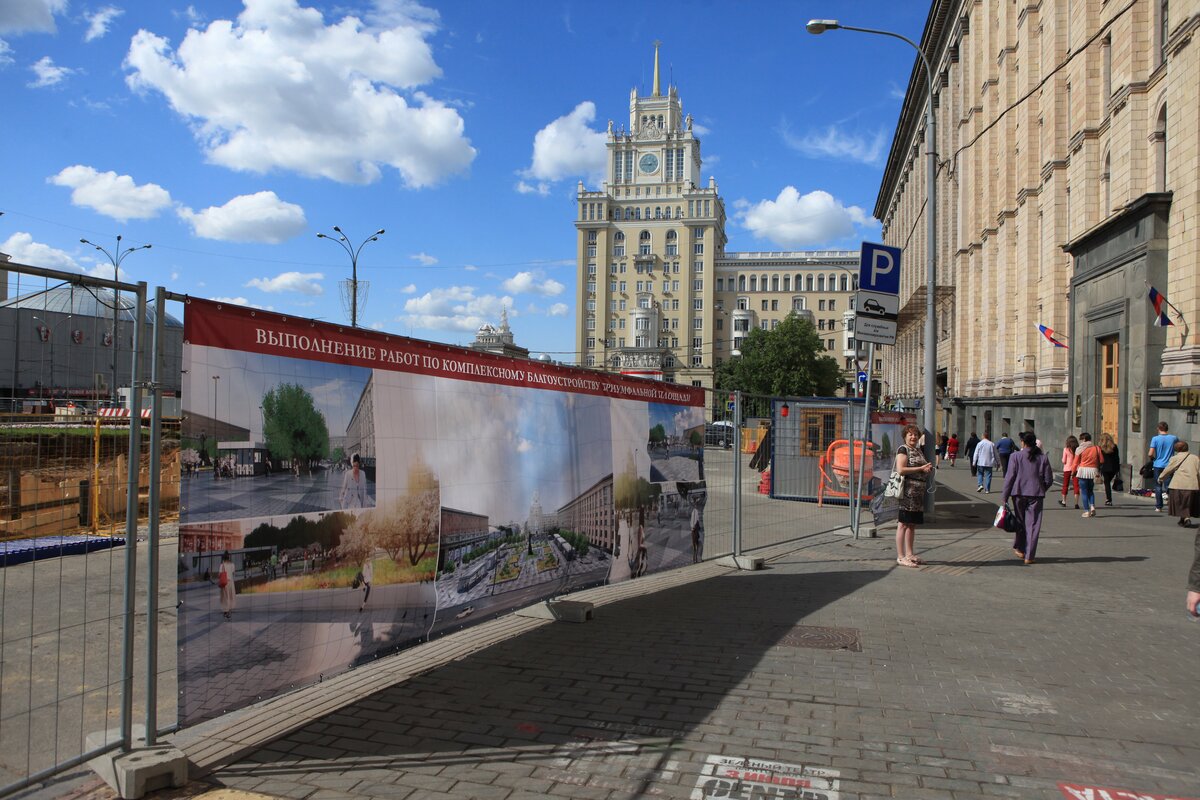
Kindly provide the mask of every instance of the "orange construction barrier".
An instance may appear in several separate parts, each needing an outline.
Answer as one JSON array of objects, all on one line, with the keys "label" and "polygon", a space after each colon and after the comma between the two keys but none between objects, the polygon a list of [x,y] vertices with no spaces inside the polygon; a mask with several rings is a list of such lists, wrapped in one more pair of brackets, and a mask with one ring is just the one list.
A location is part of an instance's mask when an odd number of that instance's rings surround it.
[{"label": "orange construction barrier", "polygon": [[864,447],[865,449],[865,467],[862,474],[863,500],[870,501],[869,485],[873,475],[873,468],[878,446],[873,442],[858,440],[851,441],[842,439],[833,441],[819,460],[821,479],[818,488],[818,506],[822,506],[824,497],[839,498],[850,498],[853,488],[849,485],[851,457],[855,470],[854,478],[856,485],[859,480],[858,470],[864,462]]}]

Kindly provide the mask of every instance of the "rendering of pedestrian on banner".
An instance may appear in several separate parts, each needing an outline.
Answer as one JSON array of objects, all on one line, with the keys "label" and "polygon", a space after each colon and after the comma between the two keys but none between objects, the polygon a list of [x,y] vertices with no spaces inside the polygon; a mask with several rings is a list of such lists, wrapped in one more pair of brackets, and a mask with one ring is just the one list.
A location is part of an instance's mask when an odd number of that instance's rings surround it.
[{"label": "rendering of pedestrian on banner", "polygon": [[373,559],[369,555],[364,562],[360,571],[361,578],[364,591],[363,598],[359,609],[359,613],[364,610],[370,596],[373,580]]},{"label": "rendering of pedestrian on banner", "polygon": [[1170,477],[1164,482],[1161,475],[1174,453],[1174,445],[1179,439],[1168,432],[1168,426],[1166,422],[1160,422],[1157,427],[1158,433],[1151,440],[1147,456],[1153,460],[1153,470],[1155,505],[1156,512],[1163,513],[1163,495],[1169,487]]},{"label": "rendering of pedestrian on banner", "polygon": [[228,551],[224,551],[218,571],[218,583],[221,606],[225,619],[230,620],[236,604],[235,566]]},{"label": "rendering of pedestrian on banner", "polygon": [[1053,486],[1053,473],[1048,458],[1038,445],[1034,434],[1027,432],[1021,435],[1023,448],[1011,457],[1006,475],[1001,500],[1001,505],[1012,499],[1014,512],[1018,521],[1018,528],[1014,535],[1013,546],[1014,554],[1028,565],[1034,564],[1042,520],[1045,494]]},{"label": "rendering of pedestrian on banner", "polygon": [[693,553],[693,563],[697,563],[700,561],[701,547],[701,521],[700,504],[698,500],[692,499],[691,504],[690,524],[691,530],[691,537]]},{"label": "rendering of pedestrian on banner", "polygon": [[1189,518],[1200,517],[1200,456],[1190,452],[1187,442],[1180,440],[1174,444],[1175,453],[1162,471],[1161,477],[1170,484],[1168,492],[1169,514],[1178,517],[1178,525],[1185,527],[1194,527]]},{"label": "rendering of pedestrian on banner", "polygon": [[363,508],[367,506],[366,481],[366,476],[361,467],[359,454],[354,454],[351,459],[351,469],[345,473],[339,498],[342,509]]}]

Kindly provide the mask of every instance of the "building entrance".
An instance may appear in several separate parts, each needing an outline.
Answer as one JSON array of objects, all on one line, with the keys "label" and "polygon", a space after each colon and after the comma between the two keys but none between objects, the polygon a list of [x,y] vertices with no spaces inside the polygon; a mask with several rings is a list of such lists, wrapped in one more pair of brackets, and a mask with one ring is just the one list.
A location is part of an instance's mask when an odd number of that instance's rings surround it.
[{"label": "building entrance", "polygon": [[1109,432],[1119,441],[1121,429],[1119,414],[1120,385],[1119,336],[1110,336],[1099,340],[1102,363],[1101,367],[1100,432]]}]

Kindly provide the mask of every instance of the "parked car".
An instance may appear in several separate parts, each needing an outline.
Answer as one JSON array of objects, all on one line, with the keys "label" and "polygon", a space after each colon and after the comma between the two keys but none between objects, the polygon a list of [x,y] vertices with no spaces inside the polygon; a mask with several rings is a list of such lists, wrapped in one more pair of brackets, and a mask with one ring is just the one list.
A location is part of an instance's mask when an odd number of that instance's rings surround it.
[{"label": "parked car", "polygon": [[705,427],[705,445],[717,447],[728,448],[733,445],[735,434],[734,428],[731,422],[725,421],[718,421],[711,423],[707,423]]}]

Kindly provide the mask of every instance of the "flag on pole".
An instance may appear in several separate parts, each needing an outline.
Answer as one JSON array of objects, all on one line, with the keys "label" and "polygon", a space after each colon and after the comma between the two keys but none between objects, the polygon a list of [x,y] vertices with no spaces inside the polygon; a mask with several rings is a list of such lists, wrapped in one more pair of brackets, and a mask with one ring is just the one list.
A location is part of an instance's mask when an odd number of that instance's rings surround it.
[{"label": "flag on pole", "polygon": [[1054,336],[1054,331],[1044,325],[1039,324],[1038,328],[1041,334],[1052,344],[1056,347],[1067,349],[1068,345],[1064,343]]},{"label": "flag on pole", "polygon": [[1164,308],[1164,306],[1169,306],[1169,303],[1163,294],[1159,293],[1152,285],[1149,290],[1148,298],[1153,305],[1155,313],[1157,317],[1154,324],[1157,326],[1174,326]]}]

